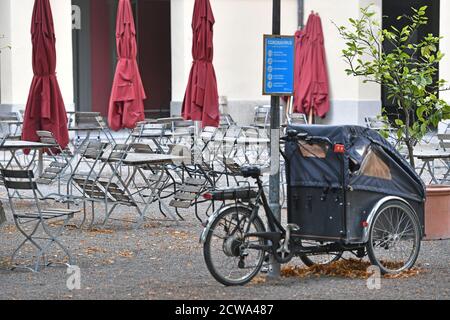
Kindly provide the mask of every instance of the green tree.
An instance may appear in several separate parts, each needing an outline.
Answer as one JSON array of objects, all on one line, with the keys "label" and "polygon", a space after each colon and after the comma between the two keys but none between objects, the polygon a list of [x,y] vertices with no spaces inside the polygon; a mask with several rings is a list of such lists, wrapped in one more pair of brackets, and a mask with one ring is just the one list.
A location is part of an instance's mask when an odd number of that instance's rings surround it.
[{"label": "green tree", "polygon": [[[384,86],[389,98],[398,108],[398,112],[403,115],[394,119],[389,119],[383,109],[383,117],[396,132],[399,142],[407,148],[410,164],[414,166],[413,150],[415,145],[426,133],[430,126],[436,127],[441,120],[450,118],[450,109],[448,104],[439,97],[439,91],[444,90],[445,80],[436,80],[438,73],[438,65],[444,55],[437,49],[441,38],[430,34],[414,42],[413,37],[417,35],[420,28],[427,24],[428,20],[426,13],[427,5],[417,9],[411,8],[413,14],[400,16],[396,19],[404,21],[404,26],[399,30],[393,26],[383,29],[375,17],[375,13],[371,5],[361,9],[361,17],[357,19],[349,19],[350,27],[341,26],[337,27],[341,37],[347,42],[342,54],[349,67],[346,71],[348,75],[363,77],[363,82],[374,82]],[[383,45],[387,41],[393,49],[386,51]]]}]

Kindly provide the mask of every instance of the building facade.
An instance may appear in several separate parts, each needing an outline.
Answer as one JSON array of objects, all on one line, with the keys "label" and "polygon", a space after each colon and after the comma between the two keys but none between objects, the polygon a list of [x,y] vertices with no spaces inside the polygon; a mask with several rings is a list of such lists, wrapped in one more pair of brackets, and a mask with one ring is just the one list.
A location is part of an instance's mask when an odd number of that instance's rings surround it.
[{"label": "building facade", "polygon": [[[67,110],[99,111],[106,116],[116,58],[115,47],[115,17],[118,0],[51,0],[57,40],[57,74]],[[212,5],[216,20],[214,32],[214,61],[222,107],[240,124],[251,124],[255,105],[269,104],[269,98],[262,95],[263,34],[271,34],[272,0],[210,0]],[[179,114],[192,60],[191,53],[192,37],[191,22],[194,0],[132,0],[137,30],[138,48],[138,58],[144,85],[148,98],[145,104],[147,116],[154,117]],[[311,11],[318,12],[322,19],[329,74],[331,105],[330,113],[320,122],[336,124],[363,124],[365,117],[379,114],[382,106],[388,104],[379,85],[364,84],[361,79],[347,76],[341,54],[344,44],[339,36],[335,25],[347,25],[349,17],[358,18],[360,8],[373,3],[380,21],[383,15],[395,17],[405,12],[409,7],[422,5],[431,1],[417,0],[390,1],[386,0],[282,0],[281,34],[293,35],[301,22],[300,10],[305,21]],[[12,49],[3,49],[1,53],[1,109],[24,109],[32,77],[30,23],[34,0],[0,0],[0,35],[5,35],[0,41],[0,48],[10,44]],[[429,11],[431,32],[444,36],[440,50],[447,54],[440,66],[440,77],[450,80],[450,0],[432,0]],[[441,96],[450,100],[450,92],[445,92]]]}]

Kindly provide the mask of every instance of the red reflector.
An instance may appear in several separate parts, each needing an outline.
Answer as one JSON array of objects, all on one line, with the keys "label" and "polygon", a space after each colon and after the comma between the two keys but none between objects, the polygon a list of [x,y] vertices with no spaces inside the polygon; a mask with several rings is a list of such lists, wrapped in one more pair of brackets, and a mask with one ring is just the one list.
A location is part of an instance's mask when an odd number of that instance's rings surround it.
[{"label": "red reflector", "polygon": [[369,225],[367,221],[363,221],[362,224],[363,227],[366,228],[369,226]]},{"label": "red reflector", "polygon": [[345,153],[345,146],[341,144],[335,144],[334,147],[334,152],[337,153]]},{"label": "red reflector", "polygon": [[212,194],[210,193],[205,193],[204,195],[203,193],[203,198],[207,200],[211,200],[212,198]]}]

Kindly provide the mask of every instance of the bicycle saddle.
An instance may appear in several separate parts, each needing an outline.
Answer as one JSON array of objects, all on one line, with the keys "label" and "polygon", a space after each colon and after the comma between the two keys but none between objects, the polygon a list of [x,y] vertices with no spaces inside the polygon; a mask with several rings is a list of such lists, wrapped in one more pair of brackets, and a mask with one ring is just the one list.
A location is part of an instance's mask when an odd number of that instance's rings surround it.
[{"label": "bicycle saddle", "polygon": [[256,179],[261,176],[261,171],[260,167],[256,166],[246,166],[241,168],[241,172],[244,178],[246,178],[250,177]]}]

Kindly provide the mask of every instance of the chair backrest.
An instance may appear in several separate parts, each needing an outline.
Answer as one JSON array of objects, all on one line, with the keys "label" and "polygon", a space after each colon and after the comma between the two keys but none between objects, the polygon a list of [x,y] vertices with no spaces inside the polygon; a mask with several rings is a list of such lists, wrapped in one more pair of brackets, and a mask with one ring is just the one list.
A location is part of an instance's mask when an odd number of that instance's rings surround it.
[{"label": "chair backrest", "polygon": [[219,127],[223,128],[227,128],[231,126],[236,125],[236,123],[232,117],[228,114],[221,114],[220,117]]},{"label": "chair backrest", "polygon": [[270,124],[270,106],[266,105],[262,106],[259,106],[255,107],[255,111],[253,125],[260,127],[267,128]]},{"label": "chair backrest", "polygon": [[293,113],[288,115],[288,124],[291,125],[303,125],[308,124],[308,121],[306,115],[302,113]]},{"label": "chair backrest", "polygon": [[101,126],[99,123],[99,118],[101,118],[101,114],[98,112],[76,112],[75,115],[75,125],[80,128],[97,128]]},{"label": "chair backrest", "polygon": [[108,144],[107,143],[96,140],[94,141],[89,141],[83,155],[84,158],[93,159],[98,159],[104,153],[106,148]]},{"label": "chair backrest", "polygon": [[37,185],[34,179],[34,175],[33,171],[29,170],[10,170],[2,169],[1,174],[5,187],[9,190],[37,190]]},{"label": "chair backrest", "polygon": [[[8,134],[12,135],[13,134],[15,135],[21,126],[20,123],[21,119],[19,114],[18,112],[10,111],[0,111],[0,131],[4,134]],[[16,129],[12,130],[12,127]]]},{"label": "chair backrest", "polygon": [[191,120],[185,120],[181,121],[177,121],[173,122],[174,128],[184,128],[194,126],[194,122]]},{"label": "chair backrest", "polygon": [[172,132],[177,133],[184,133],[186,136],[194,134],[194,122],[190,120],[187,120],[183,121],[176,121],[172,123]]},{"label": "chair backrest", "polygon": [[366,117],[365,119],[366,125],[368,128],[378,130],[385,129],[389,127],[389,124],[384,120],[378,117]]},{"label": "chair backrest", "polygon": [[108,157],[109,160],[121,160],[125,159],[128,152],[131,148],[131,145],[127,144],[117,144],[112,147],[111,152]]},{"label": "chair backrest", "polygon": [[130,150],[135,153],[155,153],[151,147],[150,145],[142,143],[135,143],[131,144]]},{"label": "chair backrest", "polygon": [[237,138],[241,135],[242,131],[242,128],[238,126],[234,125],[232,125],[227,129],[225,133],[225,137],[230,138]]},{"label": "chair backrest", "polygon": [[217,131],[217,128],[213,127],[208,126],[204,127],[200,135],[200,138],[205,142],[212,140],[212,139]]},{"label": "chair backrest", "polygon": [[0,114],[0,122],[5,121],[20,121],[20,117],[18,112],[10,111],[1,111]]},{"label": "chair backrest", "polygon": [[52,133],[53,132],[45,131],[38,131],[36,132],[39,138],[40,142],[47,144],[52,144],[56,146],[60,146]]},{"label": "chair backrest", "polygon": [[99,126],[103,129],[109,129],[109,128],[104,118],[100,115],[98,116],[96,116],[96,118],[98,126]]},{"label": "chair backrest", "polygon": [[7,140],[9,136],[9,134],[4,134],[0,139],[0,147],[4,145]]},{"label": "chair backrest", "polygon": [[164,123],[141,122],[140,122],[136,127],[134,130],[134,135],[138,135],[139,137],[144,136],[147,134],[156,135],[160,135],[162,136],[165,132],[165,130],[169,128],[170,124]]},{"label": "chair backrest", "polygon": [[449,150],[450,148],[450,133],[445,133],[441,134],[438,134],[439,144],[441,148],[445,151]]}]

